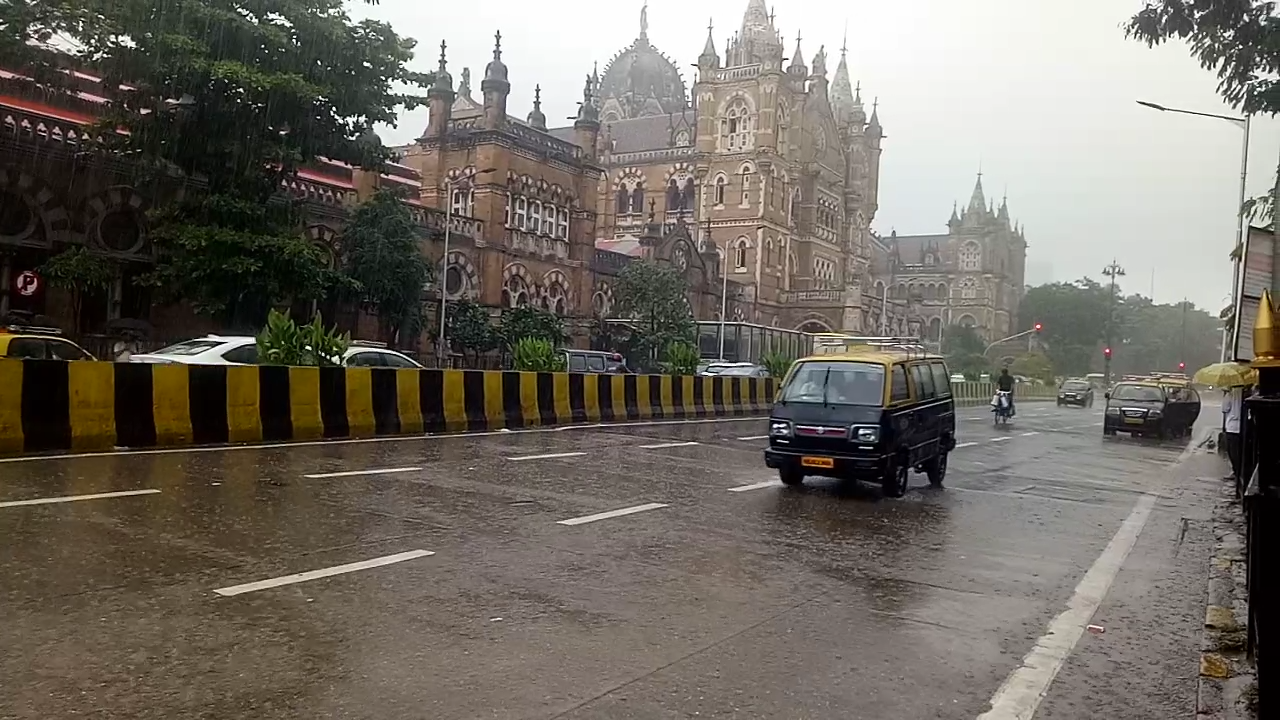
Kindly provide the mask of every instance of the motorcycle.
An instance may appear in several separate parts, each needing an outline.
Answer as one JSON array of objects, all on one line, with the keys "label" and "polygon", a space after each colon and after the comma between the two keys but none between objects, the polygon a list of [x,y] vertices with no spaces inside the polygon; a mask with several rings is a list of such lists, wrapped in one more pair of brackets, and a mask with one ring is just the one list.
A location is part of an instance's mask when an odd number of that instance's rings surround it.
[{"label": "motorcycle", "polygon": [[1007,391],[998,391],[992,400],[991,404],[993,415],[993,421],[995,425],[1006,424],[1013,414],[1011,402],[1011,392]]}]

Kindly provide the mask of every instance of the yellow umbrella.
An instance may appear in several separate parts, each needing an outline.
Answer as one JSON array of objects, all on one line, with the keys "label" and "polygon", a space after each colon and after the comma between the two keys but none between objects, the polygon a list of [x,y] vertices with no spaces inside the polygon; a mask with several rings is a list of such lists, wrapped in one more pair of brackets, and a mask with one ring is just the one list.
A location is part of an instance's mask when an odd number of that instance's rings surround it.
[{"label": "yellow umbrella", "polygon": [[1256,371],[1244,364],[1229,362],[1208,365],[1195,373],[1193,380],[1194,384],[1209,385],[1216,387],[1236,387],[1254,384],[1256,380]]}]

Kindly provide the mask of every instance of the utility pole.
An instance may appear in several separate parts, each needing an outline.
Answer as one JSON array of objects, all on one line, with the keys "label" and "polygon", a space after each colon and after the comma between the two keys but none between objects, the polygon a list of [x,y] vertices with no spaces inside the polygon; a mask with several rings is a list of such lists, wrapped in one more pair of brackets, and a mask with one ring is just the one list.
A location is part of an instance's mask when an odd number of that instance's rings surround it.
[{"label": "utility pole", "polygon": [[1179,355],[1179,363],[1184,364],[1186,360],[1186,338],[1187,320],[1188,302],[1185,296],[1182,302],[1181,333],[1181,337]]},{"label": "utility pole", "polygon": [[1108,315],[1105,326],[1105,345],[1106,351],[1104,357],[1104,385],[1110,388],[1111,380],[1111,367],[1113,334],[1115,321],[1116,289],[1116,278],[1125,276],[1125,271],[1113,257],[1113,262],[1102,269],[1102,274],[1110,279],[1108,306]]}]

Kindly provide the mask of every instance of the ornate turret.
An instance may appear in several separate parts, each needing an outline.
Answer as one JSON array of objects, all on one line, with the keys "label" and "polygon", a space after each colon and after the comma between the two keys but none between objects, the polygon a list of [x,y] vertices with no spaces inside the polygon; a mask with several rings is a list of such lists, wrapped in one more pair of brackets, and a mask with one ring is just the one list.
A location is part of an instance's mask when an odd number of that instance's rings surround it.
[{"label": "ornate turret", "polygon": [[452,105],[456,97],[452,84],[452,79],[447,70],[446,50],[448,45],[442,39],[440,56],[432,85],[428,90],[429,120],[425,136],[434,137],[442,135],[446,132],[450,118]]},{"label": "ornate turret", "polygon": [[[830,99],[833,111],[838,123],[843,124],[852,123],[855,109],[855,101],[847,61],[847,32],[846,41],[842,44],[840,60],[831,86]],[[861,123],[855,129],[861,129]]]},{"label": "ornate turret", "polygon": [[808,76],[808,69],[805,64],[801,47],[801,35],[797,32],[796,47],[791,59],[791,63],[787,69],[788,74],[802,78]]},{"label": "ornate turret", "polygon": [[745,11],[741,29],[737,37],[731,40],[727,49],[727,66],[731,67],[761,63],[766,64],[777,63],[776,68],[780,70],[780,62],[784,52],[781,39],[773,23],[773,17],[766,6],[764,0],[748,0],[748,5]]},{"label": "ornate turret", "polygon": [[883,136],[883,130],[878,117],[878,97],[873,103],[873,111],[867,126],[867,131],[868,135],[877,140]]},{"label": "ornate turret", "polygon": [[586,76],[582,99],[574,125],[576,143],[590,159],[596,160],[598,152],[597,146],[600,128],[599,111],[594,93],[598,78],[593,70],[593,74]]},{"label": "ornate turret", "polygon": [[675,63],[651,44],[648,34],[647,4],[641,11],[639,34],[632,44],[619,53],[606,65],[603,76],[596,84],[596,97],[606,119],[610,121],[629,118],[664,115],[683,112],[688,106],[687,88]]},{"label": "ornate turret", "polygon": [[507,68],[501,59],[501,33],[496,31],[493,59],[486,67],[484,79],[481,86],[484,97],[485,127],[489,129],[496,129],[502,126],[506,120],[507,99],[510,89]]},{"label": "ornate turret", "polygon": [[953,202],[953,210],[950,218],[948,222],[948,227],[953,229],[959,226],[961,222],[958,210],[958,204]]},{"label": "ornate turret", "polygon": [[[698,67],[701,72],[706,75],[720,67],[720,59],[714,43],[713,34],[713,23],[709,20],[708,29],[708,34],[704,48],[698,59]],[[711,79],[709,76],[702,79]]]},{"label": "ornate turret", "polygon": [[535,97],[533,103],[533,109],[529,114],[527,118],[530,125],[536,129],[543,130],[547,130],[545,114],[541,111],[540,89],[540,85],[535,85]]},{"label": "ornate turret", "polygon": [[982,184],[982,173],[979,172],[967,210],[966,215],[977,213],[979,216],[983,213],[987,211],[987,207]]}]

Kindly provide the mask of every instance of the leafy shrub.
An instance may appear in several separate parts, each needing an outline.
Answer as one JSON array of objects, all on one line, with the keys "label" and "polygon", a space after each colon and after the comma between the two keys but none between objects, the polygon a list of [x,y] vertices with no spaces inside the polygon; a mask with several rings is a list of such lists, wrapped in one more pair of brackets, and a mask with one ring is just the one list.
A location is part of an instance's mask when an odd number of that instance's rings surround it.
[{"label": "leafy shrub", "polygon": [[514,368],[519,371],[540,372],[559,372],[565,370],[565,359],[563,353],[557,351],[556,346],[547,340],[540,338],[521,338],[514,343],[513,350],[513,356]]},{"label": "leafy shrub", "polygon": [[700,358],[698,349],[691,344],[683,342],[672,342],[667,346],[665,354],[665,367],[669,375],[695,375]]},{"label": "leafy shrub", "polygon": [[781,380],[786,374],[794,363],[796,359],[780,352],[770,352],[761,357],[760,362],[769,372],[772,377]]},{"label": "leafy shrub", "polygon": [[257,337],[259,362],[263,364],[299,366],[333,366],[342,364],[342,357],[350,345],[350,333],[338,334],[336,328],[325,329],[318,314],[309,324],[299,326],[288,316],[273,309],[269,313],[266,326]]}]

